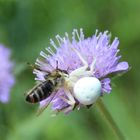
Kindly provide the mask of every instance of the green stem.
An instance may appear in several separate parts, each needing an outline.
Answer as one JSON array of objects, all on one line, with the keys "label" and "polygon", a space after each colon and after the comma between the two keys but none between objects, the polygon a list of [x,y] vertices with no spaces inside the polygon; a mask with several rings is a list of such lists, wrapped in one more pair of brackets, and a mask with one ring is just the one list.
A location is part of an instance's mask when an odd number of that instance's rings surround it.
[{"label": "green stem", "polygon": [[107,108],[103,102],[104,101],[100,98],[97,103],[97,105],[98,109],[102,116],[106,121],[112,130],[113,132],[119,140],[125,140],[125,138],[121,131],[114,120],[113,119],[111,115],[107,109]]}]

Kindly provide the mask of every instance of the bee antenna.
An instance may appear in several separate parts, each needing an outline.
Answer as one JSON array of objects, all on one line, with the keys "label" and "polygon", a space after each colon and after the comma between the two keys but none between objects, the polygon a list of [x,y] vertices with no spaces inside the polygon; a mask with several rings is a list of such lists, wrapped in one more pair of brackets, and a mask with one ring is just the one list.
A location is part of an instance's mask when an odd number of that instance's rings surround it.
[{"label": "bee antenna", "polygon": [[33,69],[35,69],[35,65],[34,65],[29,62],[27,62],[27,65]]},{"label": "bee antenna", "polygon": [[56,69],[58,69],[58,60],[56,60]]},{"label": "bee antenna", "polygon": [[27,61],[27,65],[32,69],[36,69],[42,71],[41,69],[35,66],[35,65],[28,62]]},{"label": "bee antenna", "polygon": [[50,71],[46,70],[43,70],[39,68],[35,65],[31,64],[32,63],[27,62],[27,66],[28,65],[33,69],[35,69],[40,71],[45,72],[49,74],[50,74]]}]

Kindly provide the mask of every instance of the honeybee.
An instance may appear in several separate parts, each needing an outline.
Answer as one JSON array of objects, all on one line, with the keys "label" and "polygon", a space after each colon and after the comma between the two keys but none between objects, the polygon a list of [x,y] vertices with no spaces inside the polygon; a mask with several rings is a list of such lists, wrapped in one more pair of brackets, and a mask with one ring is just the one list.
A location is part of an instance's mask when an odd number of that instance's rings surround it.
[{"label": "honeybee", "polygon": [[41,82],[33,87],[27,94],[26,97],[26,101],[30,103],[37,103],[45,99],[51,95],[52,93],[56,91],[63,85],[65,77],[64,79],[64,77],[68,76],[68,74],[66,70],[62,70],[57,68],[51,72],[48,73],[44,76],[45,80],[46,81]]},{"label": "honeybee", "polygon": [[57,92],[60,88],[64,86],[65,81],[65,78],[69,77],[68,76],[68,72],[66,70],[62,70],[58,68],[58,62],[56,62],[57,64],[56,69],[55,69],[52,71],[51,72],[42,70],[39,68],[35,66],[28,63],[28,65],[29,65],[34,69],[41,71],[46,74],[45,75],[44,78],[45,80],[40,82],[36,85],[30,90],[27,93],[25,99],[26,101],[33,104],[38,103],[49,97],[50,97],[47,103],[48,104],[46,104],[38,109],[37,116],[41,114],[44,110],[50,103],[54,98]]}]

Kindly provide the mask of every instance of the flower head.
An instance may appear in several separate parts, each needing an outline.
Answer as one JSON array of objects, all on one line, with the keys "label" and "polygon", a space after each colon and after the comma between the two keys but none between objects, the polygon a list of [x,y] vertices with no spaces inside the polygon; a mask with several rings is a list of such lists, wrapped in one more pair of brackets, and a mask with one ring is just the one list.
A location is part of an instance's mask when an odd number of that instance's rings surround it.
[{"label": "flower head", "polygon": [[8,102],[9,100],[9,96],[10,90],[14,83],[14,78],[11,72],[12,70],[13,65],[11,61],[10,63],[10,51],[7,47],[6,49],[1,43],[0,46],[0,60],[1,64],[0,69],[1,73],[0,71],[0,101],[4,103]]},{"label": "flower head", "polygon": [[[72,39],[68,39],[70,38],[66,32],[65,35],[62,39],[59,35],[55,36],[58,42],[56,45],[52,39],[50,41],[51,47],[46,48],[47,52],[47,53],[42,52],[41,50],[40,54],[43,59],[38,59],[36,60],[36,64],[39,69],[35,69],[34,72],[36,74],[36,78],[34,78],[38,81],[44,81],[45,79],[46,71],[52,72],[53,71],[58,67],[59,69],[67,71],[69,77],[68,82],[72,80],[71,89],[67,91],[63,85],[62,87],[55,91],[55,97],[53,98],[49,97],[41,102],[40,103],[40,107],[44,106],[50,102],[51,102],[52,106],[52,110],[69,112],[70,111],[77,106],[86,105],[81,102],[80,101],[75,94],[73,89],[78,80],[82,78],[83,77],[92,77],[97,78],[101,85],[101,88],[93,90],[94,91],[101,91],[99,92],[98,92],[99,96],[104,94],[105,93],[110,93],[112,89],[110,83],[111,85],[111,80],[108,75],[112,74],[127,71],[129,67],[127,62],[119,62],[119,61],[121,57],[122,56],[118,55],[119,50],[118,48],[119,42],[118,38],[115,38],[111,44],[110,40],[110,36],[107,31],[99,33],[96,30],[96,32],[93,36],[88,38],[84,38],[84,35],[82,29],[80,29],[80,34],[75,28],[72,34]],[[75,106],[71,108],[71,104],[67,101],[73,97],[74,102]],[[81,72],[81,69],[85,66],[86,68]],[[79,78],[74,79],[74,76],[76,76]],[[65,92],[70,92],[69,95]],[[88,94],[86,98],[89,98]],[[78,71],[80,74],[77,75]],[[98,93],[93,93],[93,94],[97,94]],[[96,101],[94,100],[93,104]],[[49,102],[49,98],[51,98],[50,100]]]}]

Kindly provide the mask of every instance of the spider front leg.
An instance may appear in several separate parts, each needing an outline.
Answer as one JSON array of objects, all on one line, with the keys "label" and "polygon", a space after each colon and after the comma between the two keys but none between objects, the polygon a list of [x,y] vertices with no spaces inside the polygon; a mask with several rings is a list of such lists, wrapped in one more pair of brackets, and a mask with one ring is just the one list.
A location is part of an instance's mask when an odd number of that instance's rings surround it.
[{"label": "spider front leg", "polygon": [[95,67],[96,59],[93,59],[93,60],[90,66],[90,68],[88,71],[89,66],[88,63],[81,54],[76,48],[73,47],[71,48],[74,52],[75,50],[75,52],[83,64],[83,66],[75,70],[70,73],[70,77],[71,77],[75,76],[73,77],[77,76],[82,75],[80,76],[84,75],[87,76],[85,75],[90,76],[94,73],[93,72]]},{"label": "spider front leg", "polygon": [[[71,106],[69,108],[71,108],[71,110],[73,110],[75,106],[75,103],[76,103],[75,99],[74,98],[70,91],[66,89],[64,89],[66,96],[67,96],[67,98],[60,96],[60,98],[65,102]],[[67,99],[67,98],[69,98]]]},{"label": "spider front leg", "polygon": [[96,58],[94,59],[93,60],[90,66],[90,70],[89,73],[92,75],[94,71],[96,62]]},{"label": "spider front leg", "polygon": [[71,48],[74,52],[75,50],[75,52],[83,64],[83,65],[88,67],[88,63],[87,62],[81,54],[76,48],[72,47]]},{"label": "spider front leg", "polygon": [[75,76],[81,74],[83,74],[88,68],[89,67],[87,62],[81,54],[76,48],[72,47],[71,48],[77,55],[83,64],[83,66],[75,70],[70,73],[70,76]]}]

